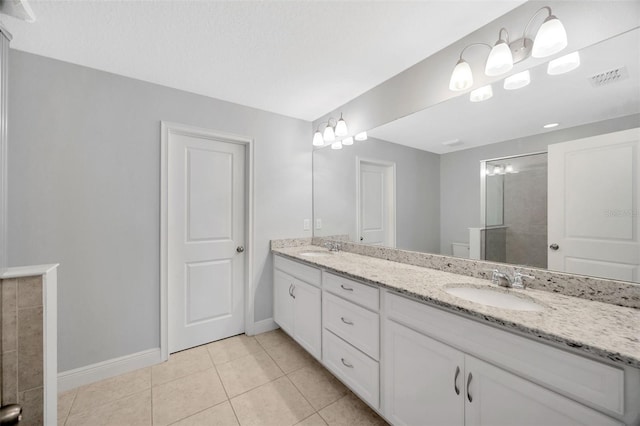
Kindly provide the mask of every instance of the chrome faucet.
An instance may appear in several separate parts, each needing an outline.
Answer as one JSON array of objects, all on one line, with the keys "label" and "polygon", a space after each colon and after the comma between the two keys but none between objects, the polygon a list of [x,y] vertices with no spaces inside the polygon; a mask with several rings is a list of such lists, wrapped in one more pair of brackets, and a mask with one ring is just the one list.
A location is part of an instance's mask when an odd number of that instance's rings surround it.
[{"label": "chrome faucet", "polygon": [[341,244],[337,242],[331,241],[323,243],[325,244],[323,245],[330,250],[328,251],[334,252],[338,252],[341,248]]},{"label": "chrome faucet", "polygon": [[524,278],[532,279],[536,278],[533,276],[524,274],[519,271],[515,270],[512,277],[508,272],[503,272],[496,269],[491,269],[492,275],[491,279],[492,283],[498,285],[503,286],[508,288],[512,288],[525,289],[527,284],[524,282]]}]

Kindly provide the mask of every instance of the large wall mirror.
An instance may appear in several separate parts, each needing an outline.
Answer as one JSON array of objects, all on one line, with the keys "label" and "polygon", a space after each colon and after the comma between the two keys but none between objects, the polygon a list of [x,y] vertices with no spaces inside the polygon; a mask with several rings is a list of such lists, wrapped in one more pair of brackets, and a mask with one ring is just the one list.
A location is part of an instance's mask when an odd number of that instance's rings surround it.
[{"label": "large wall mirror", "polygon": [[505,90],[500,82],[493,83],[493,97],[482,102],[471,102],[468,93],[368,131],[368,140],[335,151],[326,146],[313,152],[314,236],[344,238],[351,241],[417,251],[489,260],[640,283],[640,144],[637,130],[640,126],[640,28],[635,29],[579,50],[580,66],[562,75],[549,75],[546,63],[530,68],[530,85],[516,90]]}]

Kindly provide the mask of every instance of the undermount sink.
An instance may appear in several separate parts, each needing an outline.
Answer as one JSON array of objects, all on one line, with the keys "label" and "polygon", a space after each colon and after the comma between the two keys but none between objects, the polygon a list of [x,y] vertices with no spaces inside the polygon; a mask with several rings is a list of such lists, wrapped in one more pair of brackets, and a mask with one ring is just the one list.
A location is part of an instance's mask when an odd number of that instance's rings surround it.
[{"label": "undermount sink", "polygon": [[333,255],[333,253],[328,251],[314,250],[310,251],[307,251],[299,253],[299,255],[307,257],[319,257]]},{"label": "undermount sink", "polygon": [[501,291],[496,289],[471,287],[459,286],[461,287],[454,287],[446,288],[445,291],[453,296],[483,305],[505,309],[519,311],[543,311],[544,307],[533,301],[518,295]]}]

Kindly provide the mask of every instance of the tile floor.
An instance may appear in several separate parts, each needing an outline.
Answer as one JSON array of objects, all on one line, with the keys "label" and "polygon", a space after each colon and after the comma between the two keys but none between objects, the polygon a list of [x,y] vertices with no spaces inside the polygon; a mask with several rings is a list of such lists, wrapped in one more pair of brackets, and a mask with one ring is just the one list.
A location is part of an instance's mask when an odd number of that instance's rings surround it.
[{"label": "tile floor", "polygon": [[81,387],[59,395],[58,425],[73,426],[177,425],[184,426],[270,425],[277,426],[300,425],[308,426],[325,425],[383,425],[387,423],[355,396],[285,333],[276,330],[251,337],[240,335],[172,355],[168,362]]}]

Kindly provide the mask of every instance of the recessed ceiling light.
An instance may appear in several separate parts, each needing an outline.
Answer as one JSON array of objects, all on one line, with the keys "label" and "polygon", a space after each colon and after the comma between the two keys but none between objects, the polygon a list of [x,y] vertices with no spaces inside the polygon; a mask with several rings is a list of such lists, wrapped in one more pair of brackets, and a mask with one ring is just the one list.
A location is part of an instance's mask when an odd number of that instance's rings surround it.
[{"label": "recessed ceiling light", "polygon": [[449,146],[455,146],[462,145],[463,143],[463,142],[456,138],[457,139],[454,139],[442,142],[442,145]]},{"label": "recessed ceiling light", "polygon": [[543,128],[553,128],[558,126],[560,124],[558,123],[551,123],[543,125]]}]

